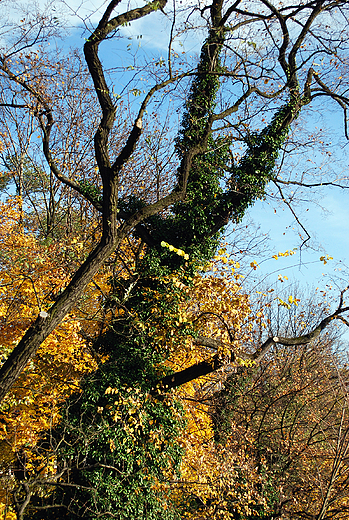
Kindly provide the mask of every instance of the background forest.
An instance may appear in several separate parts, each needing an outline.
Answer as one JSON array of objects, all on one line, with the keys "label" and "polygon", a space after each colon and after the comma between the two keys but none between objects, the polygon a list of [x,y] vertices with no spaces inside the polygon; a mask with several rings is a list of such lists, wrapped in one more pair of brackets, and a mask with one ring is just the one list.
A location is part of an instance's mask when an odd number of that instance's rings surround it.
[{"label": "background forest", "polygon": [[[283,1],[170,2],[155,0],[144,3],[113,0],[96,7],[56,1],[28,6],[2,0],[0,51],[0,191],[0,327],[1,331],[0,406],[0,515],[7,520],[44,519],[235,520],[280,519],[329,520],[349,518],[349,426],[348,361],[346,344],[339,339],[348,325],[347,272],[325,286],[309,292],[289,284],[281,266],[276,283],[253,281],[266,257],[279,264],[310,246],[310,232],[299,214],[297,203],[330,187],[346,192],[349,178],[330,149],[314,126],[316,110],[336,112],[344,139],[348,139],[348,5],[345,0]],[[271,199],[286,204],[299,239],[298,248],[270,252],[263,234],[250,223],[245,212],[257,202]],[[160,53],[142,42],[141,25],[158,36]],[[329,252],[318,253],[323,266],[332,260]]]}]

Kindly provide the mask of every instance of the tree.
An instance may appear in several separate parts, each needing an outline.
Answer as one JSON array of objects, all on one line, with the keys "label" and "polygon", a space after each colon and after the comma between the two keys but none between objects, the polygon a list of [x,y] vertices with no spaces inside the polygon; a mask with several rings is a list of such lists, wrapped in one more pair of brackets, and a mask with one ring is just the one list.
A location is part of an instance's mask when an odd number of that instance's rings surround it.
[{"label": "tree", "polygon": [[[293,9],[288,7],[279,10],[271,3],[261,2],[261,12],[251,13],[239,4],[225,7],[219,2],[202,11],[203,18],[209,10],[209,35],[204,45],[192,88],[190,101],[177,146],[179,161],[176,183],[170,192],[155,202],[121,206],[118,213],[118,182],[121,171],[139,144],[146,108],[156,93],[194,74],[192,70],[173,74],[170,55],[169,70],[152,87],[143,99],[134,124],[120,152],[111,158],[108,146],[108,140],[115,122],[116,110],[98,54],[99,45],[123,24],[153,14],[155,10],[164,8],[166,3],[151,4],[111,17],[119,2],[111,2],[84,47],[85,57],[102,113],[94,139],[95,154],[103,189],[102,202],[96,192],[63,173],[51,144],[55,124],[54,115],[54,101],[47,91],[45,82],[24,63],[18,72],[14,57],[34,45],[41,41],[41,27],[33,41],[31,29],[8,53],[4,52],[1,59],[2,78],[6,81],[2,106],[13,109],[28,108],[35,115],[42,133],[44,155],[51,172],[56,178],[82,195],[102,214],[103,233],[99,243],[76,272],[69,284],[46,314],[38,317],[2,368],[1,375],[2,396],[6,393],[44,339],[61,321],[74,305],[95,273],[128,234],[135,228],[159,255],[161,238],[171,240],[169,232],[158,225],[154,229],[147,229],[151,224],[140,225],[168,207],[178,204],[178,211],[186,211],[188,204],[197,208],[191,216],[191,224],[186,223],[186,230],[196,222],[198,232],[194,231],[184,240],[179,227],[175,232],[176,246],[185,248],[192,247],[191,241],[208,240],[232,218],[242,217],[245,208],[263,193],[266,185],[273,176],[273,168],[279,151],[288,133],[290,124],[298,115],[302,107],[318,96],[329,96],[345,108],[347,100],[341,90],[333,91],[326,85],[327,77],[316,73],[303,49],[309,39],[314,48],[309,55],[320,55],[325,44],[324,54],[331,56],[329,62],[336,60],[342,45],[342,35],[333,38],[333,46],[328,47],[312,30],[317,30],[316,22],[324,16],[324,23],[338,11],[344,14],[345,2],[318,2],[312,4],[301,4]],[[213,151],[217,146],[210,137],[215,128],[215,123],[228,117],[253,100],[254,95],[265,100],[280,100],[283,104],[269,124],[258,134],[245,130],[246,153],[237,164],[229,165],[228,149],[230,138],[224,134],[220,139],[218,164]],[[261,67],[254,64],[250,52],[245,59],[233,50],[231,63],[220,66],[222,50],[228,49],[236,34],[241,40],[243,27],[256,24],[264,27],[273,42],[273,30],[279,34],[280,44],[275,43]],[[233,78],[242,91],[234,103],[224,102],[226,108],[218,113],[214,108],[221,79]],[[215,173],[202,171],[205,181],[198,172],[201,154],[215,162]],[[224,170],[229,172],[227,188],[223,191],[218,180]],[[207,198],[201,201],[195,198],[204,183]],[[262,89],[264,81],[274,83],[277,77],[281,86]],[[43,30],[51,30],[52,20],[41,18]],[[16,102],[11,100],[13,89],[8,84],[16,88]],[[34,53],[29,53],[29,60],[35,59]],[[210,205],[211,213],[202,210]],[[257,66],[257,72],[252,72],[253,66]]]},{"label": "tree", "polygon": [[[345,357],[336,350],[336,342],[329,336],[300,348],[277,346],[276,351],[264,358],[259,367],[249,373],[245,370],[230,376],[225,385],[225,389],[218,395],[212,409],[216,434],[235,453],[243,453],[246,458],[238,462],[242,466],[247,460],[262,478],[269,505],[266,518],[308,518],[315,519],[346,518],[348,513],[348,407],[347,390],[343,383],[347,380],[347,366]],[[229,492],[229,485],[226,485],[225,493]],[[229,483],[234,488],[234,480]]]},{"label": "tree", "polygon": [[[62,507],[71,515],[121,514],[119,498],[111,491],[121,479],[126,479],[132,492],[129,515],[149,514],[170,517],[172,510],[160,509],[154,493],[161,475],[173,473],[179,461],[178,447],[171,446],[170,439],[180,427],[176,404],[166,393],[154,404],[155,388],[174,388],[216,370],[237,357],[259,362],[272,346],[305,344],[319,335],[327,325],[347,311],[342,290],[339,305],[310,330],[293,338],[269,337],[251,353],[238,346],[239,334],[218,314],[206,310],[186,322],[180,320],[184,287],[195,284],[197,273],[212,257],[219,241],[219,234],[231,219],[240,220],[248,206],[264,195],[268,182],[281,183],[274,171],[280,150],[286,149],[291,126],[303,109],[319,96],[327,96],[347,111],[346,85],[338,70],[342,67],[341,51],[345,48],[341,20],[345,19],[346,1],[321,1],[278,7],[264,0],[252,11],[240,1],[225,6],[218,0],[198,12],[208,26],[197,67],[185,67],[173,49],[174,21],[166,68],[161,60],[144,68],[144,74],[151,87],[143,94],[134,76],[131,92],[141,99],[132,124],[115,129],[121,107],[108,84],[98,48],[110,39],[124,24],[166,10],[166,1],[156,1],[114,15],[120,3],[114,0],[108,5],[97,26],[89,35],[83,48],[90,79],[83,83],[83,93],[93,91],[99,102],[100,114],[87,120],[82,101],[73,105],[56,86],[63,84],[61,62],[57,59],[44,75],[48,55],[41,47],[55,23],[49,16],[41,17],[39,29],[31,22],[10,50],[2,52],[0,67],[4,86],[1,105],[6,111],[28,110],[41,134],[43,156],[49,169],[49,178],[85,204],[91,204],[84,214],[100,213],[101,233],[98,243],[90,248],[78,267],[70,263],[69,281],[29,327],[0,370],[1,398],[7,393],[43,342],[75,307],[96,275],[107,262],[114,265],[114,275],[124,265],[127,276],[114,276],[108,305],[112,311],[110,331],[102,327],[95,336],[94,349],[109,358],[93,375],[85,380],[81,397],[67,403],[67,421],[57,435],[62,439],[57,455],[63,461],[62,472],[39,485],[70,491],[53,493],[55,507]],[[187,88],[191,84],[177,138],[171,142],[162,167],[155,161],[154,176],[148,181],[152,189],[140,197],[142,185],[128,190],[131,196],[121,194],[121,182],[129,182],[133,168],[142,169],[142,147],[153,147],[157,138],[158,124],[151,130],[150,104],[176,94],[173,89]],[[203,356],[188,367],[168,373],[173,349],[186,340],[203,348]],[[129,418],[138,426],[137,440],[145,438],[143,450],[136,454],[122,451],[124,438],[116,427],[117,416],[131,429]],[[34,490],[23,481],[15,498],[18,518],[22,517]],[[160,431],[149,478],[141,471],[152,436],[158,425]],[[74,422],[79,419],[92,427],[85,451],[70,452],[66,446],[78,446],[81,432]],[[130,236],[134,260],[131,268],[123,261],[122,248]],[[339,24],[329,43],[322,35],[323,27],[330,19]],[[255,40],[254,27],[261,30],[270,44],[265,53]],[[86,141],[86,146],[75,136],[73,145],[62,138],[68,125]],[[141,411],[156,415],[151,429],[142,428]],[[317,72],[310,63],[314,56],[327,62],[323,71]],[[126,397],[131,387],[140,397],[133,403]],[[81,165],[90,162],[86,176],[80,176]],[[157,334],[161,320],[168,324],[162,334]],[[51,223],[44,232],[55,237]],[[71,468],[76,470],[70,481],[65,480]],[[137,434],[128,430],[127,443]],[[78,68],[75,72],[85,80],[85,72]],[[92,131],[94,135],[93,158],[90,144]],[[218,337],[212,336],[212,328],[221,331]],[[262,129],[259,121],[261,113],[265,116]],[[49,507],[36,502],[34,506],[40,509]],[[338,82],[334,90],[329,87],[334,79]],[[75,146],[80,147],[78,156],[72,153]],[[107,420],[99,410],[108,409]],[[121,393],[121,400],[116,402],[113,395]],[[113,147],[121,132],[122,142]],[[176,328],[176,345],[171,339]],[[73,466],[65,463],[72,458]],[[230,96],[230,81],[234,91]]]}]

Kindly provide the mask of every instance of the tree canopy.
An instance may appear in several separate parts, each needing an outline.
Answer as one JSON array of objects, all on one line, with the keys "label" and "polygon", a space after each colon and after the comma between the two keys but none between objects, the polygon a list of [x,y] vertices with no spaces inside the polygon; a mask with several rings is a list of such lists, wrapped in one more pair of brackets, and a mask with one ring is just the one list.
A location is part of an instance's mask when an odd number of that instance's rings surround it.
[{"label": "tree canopy", "polygon": [[[347,137],[347,2],[320,0],[292,3],[214,1],[210,4],[167,5],[166,0],[128,5],[112,0],[101,13],[85,20],[84,54],[58,43],[63,30],[56,10],[23,14],[20,20],[4,23],[1,50],[2,192],[11,195],[1,205],[1,319],[3,363],[0,369],[4,512],[19,518],[187,518],[280,518],[285,513],[303,518],[343,518],[349,503],[337,486],[346,486],[346,472],[341,465],[347,454],[347,426],[346,367],[333,342],[320,338],[329,325],[339,321],[347,325],[346,287],[341,287],[335,307],[326,301],[294,318],[299,299],[276,297],[276,307],[285,311],[293,332],[278,323],[267,300],[257,312],[241,282],[238,263],[221,241],[228,224],[242,222],[247,208],[264,197],[272,183],[284,199],[284,190],[298,185],[309,189],[325,183],[347,188],[346,180],[320,174],[314,179],[292,169],[286,179],[280,174],[280,160],[287,170],[287,154],[302,130],[299,118],[309,114],[317,98],[325,98],[342,112]],[[133,56],[123,41],[124,27],[138,20],[155,18],[169,27],[167,57],[156,60],[143,52],[124,68],[111,57],[117,47]],[[315,505],[307,509],[302,492],[297,494],[299,507],[288,507],[296,488],[305,485],[304,468],[321,471],[323,482],[309,491]],[[195,38],[200,38],[198,57],[180,51],[180,38]],[[309,399],[326,415],[314,415],[312,427],[301,421]],[[319,441],[317,467],[309,459],[315,436]],[[314,370],[313,354],[319,352],[323,376]],[[286,358],[290,367],[287,382],[278,360]],[[269,432],[280,431],[271,444]],[[303,472],[288,481],[300,465]],[[323,399],[334,379],[329,399]],[[323,425],[328,418],[333,435]],[[336,457],[330,455],[337,438]],[[276,479],[290,483],[282,489]]]}]

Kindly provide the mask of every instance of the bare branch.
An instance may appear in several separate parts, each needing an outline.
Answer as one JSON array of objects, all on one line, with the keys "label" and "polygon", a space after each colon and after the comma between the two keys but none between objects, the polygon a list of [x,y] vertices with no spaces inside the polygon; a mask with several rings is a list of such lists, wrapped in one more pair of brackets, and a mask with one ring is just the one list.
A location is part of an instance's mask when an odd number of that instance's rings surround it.
[{"label": "bare branch", "polygon": [[[344,294],[349,288],[349,286],[340,292],[339,304],[336,310],[331,314],[323,319],[312,331],[305,335],[298,336],[293,338],[279,337],[274,337],[268,338],[253,354],[242,352],[237,353],[231,351],[232,365],[236,357],[246,360],[252,361],[256,364],[259,364],[269,351],[272,346],[279,343],[288,346],[293,346],[304,345],[319,337],[322,331],[335,319],[340,319],[349,326],[348,321],[343,318],[341,314],[349,311],[349,306],[343,308]],[[158,386],[166,388],[174,388],[193,380],[201,376],[209,374],[227,365],[227,361],[217,354],[210,357],[206,360],[195,364],[183,370],[164,377],[159,382]],[[191,339],[195,345],[201,345],[214,350],[224,347],[229,349],[229,345],[225,344],[221,341],[214,338],[208,338],[201,335]]]},{"label": "bare branch", "polygon": [[345,186],[341,184],[334,182],[330,182],[310,183],[306,183],[298,181],[286,181],[277,177],[274,181],[275,185],[280,183],[286,185],[295,185],[303,187],[311,188],[315,187],[328,186],[338,187],[342,189],[349,189],[349,186]]},{"label": "bare branch", "polygon": [[282,200],[287,206],[291,212],[299,226],[303,229],[307,236],[307,238],[302,240],[301,249],[307,241],[311,239],[310,235],[304,226],[300,221],[294,210],[292,206],[286,199],[283,193],[281,188],[278,184],[278,180],[273,179],[273,181],[277,188],[282,198]]}]

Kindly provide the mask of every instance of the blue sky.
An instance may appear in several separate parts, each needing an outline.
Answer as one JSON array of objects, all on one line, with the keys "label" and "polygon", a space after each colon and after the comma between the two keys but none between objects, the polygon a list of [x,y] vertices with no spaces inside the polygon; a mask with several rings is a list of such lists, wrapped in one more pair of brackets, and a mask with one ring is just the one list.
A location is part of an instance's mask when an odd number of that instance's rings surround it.
[{"label": "blue sky", "polygon": [[[288,283],[298,282],[303,286],[323,287],[332,280],[335,286],[343,288],[348,282],[349,248],[349,191],[333,188],[322,187],[321,189],[309,191],[309,198],[315,200],[294,206],[300,220],[312,236],[307,246],[299,250],[300,242],[297,226],[289,209],[268,198],[264,201],[258,201],[249,211],[249,216],[260,228],[260,233],[269,235],[268,251],[257,258],[247,258],[247,262],[254,259],[260,264],[259,268],[251,274],[250,278],[263,280],[269,275],[270,283],[276,283],[279,274],[288,277]],[[161,13],[155,13],[151,16],[135,22],[132,26],[122,28],[121,32],[125,38],[124,44],[117,40],[110,49],[108,60],[115,60],[119,65],[127,66],[131,56],[125,49],[129,43],[134,52],[140,45],[139,54],[166,57],[169,22]],[[342,116],[338,107],[333,104],[319,105],[316,111],[306,122],[306,130],[310,132],[321,129],[321,135],[328,141],[332,156],[323,167],[337,172],[339,177],[348,175],[348,162],[347,146],[343,139],[343,129]],[[77,9],[82,18],[94,12],[101,3],[96,0],[82,3],[76,0],[68,2],[71,9],[66,17],[68,25],[77,26],[81,25],[81,19],[72,13]],[[189,54],[197,52],[199,48],[198,43],[202,35],[199,30],[189,39],[181,38],[181,45],[177,42],[174,50],[185,51]],[[297,168],[307,168],[310,159],[314,168],[322,166],[323,156],[310,147],[297,163]],[[82,48],[84,40],[79,29],[63,44]],[[298,247],[296,254],[291,257],[274,260],[271,255]],[[326,254],[334,258],[325,264],[318,259]],[[97,20],[99,15],[95,14],[89,19],[94,24]],[[54,2],[57,6],[57,14],[60,6]]]}]

